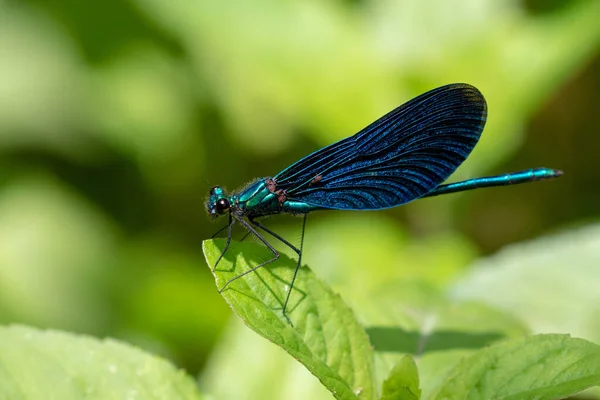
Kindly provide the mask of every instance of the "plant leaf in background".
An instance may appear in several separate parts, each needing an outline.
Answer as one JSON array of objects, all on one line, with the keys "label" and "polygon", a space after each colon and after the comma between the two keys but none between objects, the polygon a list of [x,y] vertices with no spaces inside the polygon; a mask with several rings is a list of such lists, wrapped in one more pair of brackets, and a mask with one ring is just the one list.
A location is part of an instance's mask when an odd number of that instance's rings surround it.
[{"label": "plant leaf in background", "polygon": [[294,400],[332,400],[332,394],[306,367],[277,345],[269,341],[244,325],[241,319],[234,315],[213,352],[200,378],[200,385],[203,392],[211,394],[216,399],[252,400],[256,399],[273,400],[279,399]]},{"label": "plant leaf in background", "polygon": [[106,399],[131,399],[160,400],[165,399],[180,400],[192,400],[204,398],[199,392],[193,380],[183,372],[164,360],[126,344],[111,340],[102,341],[88,337],[56,331],[42,331],[20,326],[0,327],[0,398],[14,400],[34,400],[51,398],[65,400],[79,400],[83,398]]},{"label": "plant leaf in background", "polygon": [[395,365],[391,372],[389,377],[384,381],[382,391],[382,400],[416,400],[420,399],[421,393],[419,386],[419,380],[417,367],[411,356],[404,356],[399,363]]},{"label": "plant leaf in background", "polygon": [[[506,311],[521,319],[535,333],[566,333],[600,343],[600,293],[597,289],[597,284],[600,280],[600,225],[596,224],[538,239],[513,245],[490,257],[476,262],[463,277],[449,287],[450,296],[457,299],[482,302]],[[600,388],[595,387],[585,393],[590,398],[600,398]]]},{"label": "plant leaf in background", "polygon": [[523,337],[527,332],[522,323],[508,313],[497,310],[489,306],[471,301],[456,301],[445,295],[443,291],[425,282],[416,280],[402,281],[396,280],[383,285],[366,297],[352,297],[351,305],[364,325],[376,352],[376,377],[378,385],[407,354],[414,357],[419,368],[419,377],[423,398],[427,398],[440,383],[444,376],[464,357],[475,353],[480,349],[507,338]]},{"label": "plant leaf in background", "polygon": [[536,333],[568,333],[600,343],[600,291],[597,286],[600,281],[600,224],[587,227],[562,233],[511,246],[493,256],[475,263],[466,275],[450,288],[453,297],[464,300],[473,300],[486,303],[511,313],[520,318]]},{"label": "plant leaf in background", "polygon": [[446,380],[442,388],[433,398],[438,399],[489,399],[493,398],[510,399],[559,399],[578,393],[589,387],[600,385],[600,346],[581,339],[572,338],[566,335],[536,335],[533,336],[497,344],[482,350],[473,356],[465,359],[454,369]]},{"label": "plant leaf in background", "polygon": [[[233,310],[250,328],[284,349],[304,365],[339,399],[350,399],[354,398],[375,399],[373,368],[373,354],[367,335],[355,319],[351,310],[345,306],[340,297],[314,276],[308,268],[304,267],[299,270],[287,313],[294,324],[293,328],[285,319],[281,311],[286,294],[286,285],[295,267],[295,262],[283,255],[280,260],[268,267],[260,269],[233,282],[221,293]],[[266,255],[257,245],[249,243],[232,243],[228,251],[215,272],[217,287],[223,287],[225,282],[258,264]],[[208,265],[214,265],[224,247],[224,240],[205,241],[203,245]]]}]

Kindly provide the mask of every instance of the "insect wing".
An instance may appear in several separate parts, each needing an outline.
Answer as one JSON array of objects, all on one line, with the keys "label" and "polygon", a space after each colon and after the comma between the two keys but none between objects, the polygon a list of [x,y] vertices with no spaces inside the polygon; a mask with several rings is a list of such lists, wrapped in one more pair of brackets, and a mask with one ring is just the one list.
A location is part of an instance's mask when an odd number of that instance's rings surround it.
[{"label": "insect wing", "polygon": [[468,156],[478,141],[486,121],[487,109],[484,97],[476,88],[466,84],[451,84],[427,92],[398,107],[356,134],[315,152],[302,159],[275,176],[278,189],[285,190],[288,199],[303,202],[323,208],[372,210],[393,207],[409,202],[422,196],[433,190],[447,179]]}]

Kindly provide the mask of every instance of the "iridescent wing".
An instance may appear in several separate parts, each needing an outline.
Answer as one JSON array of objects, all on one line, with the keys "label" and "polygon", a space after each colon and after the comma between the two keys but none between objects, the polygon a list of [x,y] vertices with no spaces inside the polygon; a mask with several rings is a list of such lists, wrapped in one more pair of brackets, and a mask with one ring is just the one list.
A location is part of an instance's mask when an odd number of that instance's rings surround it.
[{"label": "iridescent wing", "polygon": [[392,207],[407,203],[432,191],[447,179],[468,156],[478,141],[486,121],[486,103],[482,94],[475,88],[466,84],[451,84],[427,92],[398,107],[356,134],[315,152],[293,164],[274,177],[278,189],[284,190],[288,200],[300,201],[323,208],[372,210]]}]

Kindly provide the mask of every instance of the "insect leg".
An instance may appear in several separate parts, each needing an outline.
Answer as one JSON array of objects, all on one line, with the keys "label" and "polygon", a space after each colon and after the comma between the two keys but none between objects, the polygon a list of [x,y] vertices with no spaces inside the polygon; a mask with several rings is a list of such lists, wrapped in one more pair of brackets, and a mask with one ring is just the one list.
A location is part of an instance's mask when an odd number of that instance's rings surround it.
[{"label": "insect leg", "polygon": [[220,293],[232,282],[266,265],[275,261],[279,258],[279,254],[271,244],[263,237],[247,222],[244,219],[234,215],[235,220],[242,224],[246,229],[257,237],[273,254],[273,258],[254,267],[249,270],[244,272],[237,276],[228,280],[224,285],[219,291]]},{"label": "insect leg", "polygon": [[240,240],[240,242],[244,241],[250,234],[252,232],[247,232]]},{"label": "insect leg", "polygon": [[[232,227],[235,221],[232,217],[232,214],[229,214],[229,222],[227,226],[228,230],[228,233],[225,247],[212,269],[213,273],[216,269],[218,264],[228,249],[231,241],[232,231]],[[223,228],[217,232],[217,234],[221,232],[225,227]]]},{"label": "insect leg", "polygon": [[[230,226],[228,225],[226,225],[224,226],[211,236],[211,239],[215,238],[218,235]],[[240,242],[244,241],[250,234],[250,232],[246,232],[242,238],[241,237]]]},{"label": "insect leg", "polygon": [[252,224],[265,231],[285,244],[293,250],[298,254],[298,259],[297,263],[290,285],[283,308],[282,312],[286,319],[291,323],[291,322],[286,313],[287,306],[290,298],[296,277],[299,269],[301,265],[302,253],[305,229],[306,219],[306,214],[304,214],[302,230],[301,239],[300,249],[298,249],[283,238],[277,234],[256,221],[250,220]]},{"label": "insect leg", "polygon": [[211,236],[211,239],[215,238],[218,235],[223,231],[228,228],[229,224],[228,222],[228,225],[226,225],[221,228],[215,233]]},{"label": "insect leg", "polygon": [[254,220],[250,220],[251,223],[257,227],[263,230],[286,245],[299,255],[300,255],[301,251],[282,237],[263,225],[258,222]]}]

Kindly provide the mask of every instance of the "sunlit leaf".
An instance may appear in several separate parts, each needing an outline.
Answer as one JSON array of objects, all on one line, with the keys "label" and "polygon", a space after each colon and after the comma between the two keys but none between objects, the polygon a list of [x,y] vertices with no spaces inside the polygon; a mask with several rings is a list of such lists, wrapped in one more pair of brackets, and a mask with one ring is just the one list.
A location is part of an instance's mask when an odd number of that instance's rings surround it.
[{"label": "sunlit leaf", "polygon": [[452,288],[452,292],[456,298],[480,301],[505,310],[522,319],[536,333],[568,333],[600,342],[600,292],[597,287],[600,277],[600,224],[585,228],[511,246],[495,255],[476,263],[469,274]]},{"label": "sunlit leaf", "polygon": [[[235,312],[250,328],[281,347],[306,366],[337,398],[346,399],[356,398],[371,399],[376,396],[373,386],[373,354],[367,335],[355,319],[351,310],[324,283],[317,279],[307,267],[300,268],[287,312],[293,326],[283,316],[282,309],[289,283],[296,263],[283,255],[280,261],[234,281],[221,293]],[[233,243],[215,272],[217,287],[222,288],[228,280],[241,274],[269,257],[259,246],[249,243]],[[214,265],[224,247],[224,240],[204,241],[203,248],[209,265]]]},{"label": "sunlit leaf", "polygon": [[200,383],[204,392],[209,393],[217,399],[256,400],[254,399],[271,400],[285,399],[290,400],[331,400],[332,396],[330,391],[313,375],[301,364],[275,344],[268,341],[242,323],[241,319],[236,317],[231,320],[215,349],[211,352],[211,356],[200,378]]},{"label": "sunlit leaf", "polygon": [[564,335],[539,335],[513,340],[491,346],[464,360],[453,370],[441,389],[433,398],[438,399],[549,399],[564,398],[592,386],[600,385],[600,346],[581,339],[577,339]]},{"label": "sunlit leaf", "polygon": [[376,376],[378,384],[407,354],[414,357],[419,367],[419,378],[424,399],[438,386],[447,372],[464,357],[473,354],[480,349],[502,340],[525,335],[527,331],[519,320],[510,314],[476,302],[456,301],[445,295],[443,291],[425,282],[413,281],[392,281],[374,291],[370,296],[354,300],[360,306],[360,318],[366,325],[366,330],[376,353]]},{"label": "sunlit leaf", "polygon": [[394,366],[388,378],[384,381],[381,400],[418,400],[420,397],[419,380],[417,367],[411,356],[404,356],[399,363]]},{"label": "sunlit leaf", "polygon": [[123,343],[112,340],[98,340],[93,338],[55,331],[41,331],[22,326],[0,327],[0,398],[14,400],[42,400],[46,399],[77,400],[84,398],[105,399],[185,399],[190,400],[203,398],[192,379],[166,361]]}]

